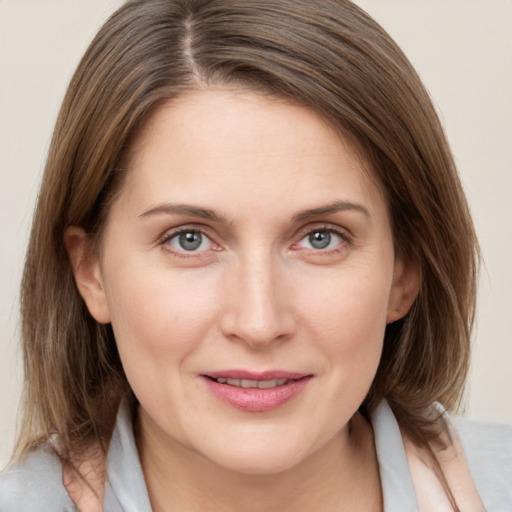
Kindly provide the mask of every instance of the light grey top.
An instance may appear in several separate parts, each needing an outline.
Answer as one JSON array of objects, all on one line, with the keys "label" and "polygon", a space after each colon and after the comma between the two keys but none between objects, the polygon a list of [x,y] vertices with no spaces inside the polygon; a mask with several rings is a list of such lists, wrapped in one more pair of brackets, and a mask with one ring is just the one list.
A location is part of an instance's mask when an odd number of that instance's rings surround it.
[{"label": "light grey top", "polygon": [[[482,423],[456,418],[455,423],[463,444],[473,478],[487,512],[512,512],[512,426]],[[77,512],[62,483],[62,468],[56,455],[47,447],[41,447],[20,464],[12,466],[0,474],[0,512]],[[108,456],[108,479],[105,492],[104,512],[152,512],[134,438],[130,415],[127,405],[123,404],[120,409]],[[377,408],[372,418],[383,492],[385,512],[418,512],[418,507],[415,492],[399,428],[390,407],[384,400]]]}]

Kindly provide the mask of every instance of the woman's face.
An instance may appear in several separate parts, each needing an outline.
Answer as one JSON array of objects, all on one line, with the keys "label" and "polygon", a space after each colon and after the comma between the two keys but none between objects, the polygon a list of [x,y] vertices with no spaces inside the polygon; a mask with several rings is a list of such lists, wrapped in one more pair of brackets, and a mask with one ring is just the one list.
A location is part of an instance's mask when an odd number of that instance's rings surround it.
[{"label": "woman's face", "polygon": [[77,282],[95,319],[112,324],[127,378],[140,403],[141,430],[223,467],[249,473],[270,473],[287,469],[329,448],[331,443],[347,435],[347,423],[365,397],[378,367],[386,323],[403,316],[414,297],[409,270],[395,257],[389,216],[383,194],[363,169],[363,163],[316,114],[305,108],[240,90],[212,89],[187,94],[156,111],[138,135],[128,166],[128,176],[108,218],[99,258],[77,266]]}]

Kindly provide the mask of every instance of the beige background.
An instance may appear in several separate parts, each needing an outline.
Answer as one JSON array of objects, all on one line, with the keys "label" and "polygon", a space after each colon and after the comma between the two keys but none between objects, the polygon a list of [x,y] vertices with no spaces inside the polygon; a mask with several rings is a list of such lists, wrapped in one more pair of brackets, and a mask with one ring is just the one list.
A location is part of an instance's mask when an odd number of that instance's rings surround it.
[{"label": "beige background", "polygon": [[[399,43],[417,68],[430,91],[447,130],[472,208],[486,263],[482,274],[474,356],[467,402],[466,415],[477,418],[512,423],[512,406],[510,396],[512,388],[512,338],[510,332],[512,272],[512,92],[512,0],[358,0],[359,4],[377,19]],[[14,437],[17,405],[22,381],[17,332],[17,291],[31,214],[54,120],[67,83],[81,55],[102,21],[122,2],[117,0],[0,0],[0,324],[2,331],[0,342],[0,466],[7,462]]]}]

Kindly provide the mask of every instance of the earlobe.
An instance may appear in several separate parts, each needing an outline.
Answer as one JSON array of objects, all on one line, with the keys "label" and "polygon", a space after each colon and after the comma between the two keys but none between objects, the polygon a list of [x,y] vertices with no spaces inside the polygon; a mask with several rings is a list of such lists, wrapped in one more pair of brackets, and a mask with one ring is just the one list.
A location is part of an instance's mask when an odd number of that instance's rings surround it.
[{"label": "earlobe", "polygon": [[418,294],[421,282],[421,272],[418,263],[413,261],[405,261],[398,257],[395,264],[393,279],[393,283],[388,302],[387,323],[391,323],[404,317],[409,311],[414,303]]},{"label": "earlobe", "polygon": [[110,314],[107,302],[98,258],[96,253],[90,249],[90,239],[86,232],[81,228],[75,226],[71,226],[66,229],[64,236],[64,242],[77,287],[90,312],[94,319],[101,323],[110,323]]}]

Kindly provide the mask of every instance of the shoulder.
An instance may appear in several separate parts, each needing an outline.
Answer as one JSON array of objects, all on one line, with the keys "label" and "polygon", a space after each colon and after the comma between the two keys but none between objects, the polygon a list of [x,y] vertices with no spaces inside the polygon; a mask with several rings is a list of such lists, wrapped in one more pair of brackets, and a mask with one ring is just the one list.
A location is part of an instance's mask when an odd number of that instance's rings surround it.
[{"label": "shoulder", "polygon": [[509,506],[512,501],[512,426],[471,420],[456,416],[453,421],[461,440],[467,461],[476,486],[488,510],[506,510],[505,505]]},{"label": "shoulder", "polygon": [[62,468],[59,458],[49,446],[44,445],[27,455],[25,459],[20,462],[10,466],[0,474],[0,511],[5,512],[62,512],[71,512],[76,510],[63,484],[62,475]]},{"label": "shoulder", "polygon": [[465,446],[473,452],[484,456],[489,455],[502,457],[506,460],[512,461],[512,425],[500,424],[480,421],[468,419],[460,416],[455,416],[452,420]]}]

